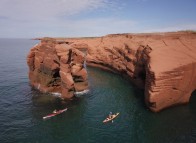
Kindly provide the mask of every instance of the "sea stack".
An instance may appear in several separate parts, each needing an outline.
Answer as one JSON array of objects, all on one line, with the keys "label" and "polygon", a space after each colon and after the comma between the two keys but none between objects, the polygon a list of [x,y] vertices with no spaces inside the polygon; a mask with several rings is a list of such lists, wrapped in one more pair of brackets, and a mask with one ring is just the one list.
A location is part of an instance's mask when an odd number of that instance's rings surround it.
[{"label": "sea stack", "polygon": [[27,57],[27,63],[29,67],[29,77],[31,85],[39,90],[43,92],[56,93],[60,93],[62,98],[69,99],[73,97],[74,96],[74,92],[82,91],[88,88],[87,76],[87,72],[85,68],[84,67],[84,59],[85,61],[84,53],[76,49],[69,46],[69,44],[62,41],[60,41],[50,38],[43,38],[40,43],[34,46]]}]

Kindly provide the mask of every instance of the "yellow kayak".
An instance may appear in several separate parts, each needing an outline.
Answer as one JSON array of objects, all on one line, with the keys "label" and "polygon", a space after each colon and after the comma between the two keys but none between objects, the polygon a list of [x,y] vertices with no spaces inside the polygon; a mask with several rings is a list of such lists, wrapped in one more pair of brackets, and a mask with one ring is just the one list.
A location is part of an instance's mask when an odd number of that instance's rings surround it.
[{"label": "yellow kayak", "polygon": [[116,113],[115,115],[114,113],[110,119],[109,117],[104,120],[103,123],[105,123],[111,121],[119,115],[119,113]]}]

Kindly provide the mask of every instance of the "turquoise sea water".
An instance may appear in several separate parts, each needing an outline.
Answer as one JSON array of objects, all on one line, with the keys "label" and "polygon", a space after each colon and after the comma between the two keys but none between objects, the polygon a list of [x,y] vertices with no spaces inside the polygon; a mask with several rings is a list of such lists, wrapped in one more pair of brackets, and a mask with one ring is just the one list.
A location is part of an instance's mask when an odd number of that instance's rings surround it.
[{"label": "turquoise sea water", "polygon": [[[158,113],[153,113],[146,108],[144,104],[143,91],[137,89],[128,81],[118,75],[95,68],[87,67],[89,78],[89,92],[74,100],[61,103],[59,99],[53,95],[40,93],[29,85],[28,76],[28,68],[26,64],[26,57],[30,49],[37,41],[21,39],[0,39],[0,124],[0,143],[86,143],[106,143],[110,142],[115,143],[196,143],[196,93],[193,93],[190,104],[171,108]],[[42,117],[50,113],[55,109],[62,109],[68,106],[68,111],[62,114],[48,120],[42,120]],[[109,113],[110,111],[114,112],[120,112],[120,115],[111,123],[103,124],[102,122]]]}]

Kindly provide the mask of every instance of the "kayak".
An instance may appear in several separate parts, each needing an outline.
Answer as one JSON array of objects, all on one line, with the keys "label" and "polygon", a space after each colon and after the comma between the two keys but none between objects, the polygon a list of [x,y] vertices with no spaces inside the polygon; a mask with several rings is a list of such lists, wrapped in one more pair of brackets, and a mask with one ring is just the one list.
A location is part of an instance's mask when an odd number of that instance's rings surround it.
[{"label": "kayak", "polygon": [[119,115],[119,113],[116,113],[115,115],[114,113],[110,119],[109,117],[104,120],[103,123],[105,123],[111,121]]},{"label": "kayak", "polygon": [[43,119],[47,119],[53,117],[62,113],[68,110],[67,109],[66,107],[65,109],[59,110],[55,113],[53,113],[43,117]]}]

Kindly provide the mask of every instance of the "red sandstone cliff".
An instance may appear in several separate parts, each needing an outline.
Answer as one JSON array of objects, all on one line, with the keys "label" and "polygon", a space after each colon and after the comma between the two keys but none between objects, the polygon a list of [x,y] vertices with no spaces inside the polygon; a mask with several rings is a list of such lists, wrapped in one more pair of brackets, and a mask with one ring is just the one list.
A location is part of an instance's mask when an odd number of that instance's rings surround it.
[{"label": "red sandstone cliff", "polygon": [[102,68],[118,72],[118,73],[128,75],[131,80],[138,86],[145,89],[145,100],[146,104],[152,111],[156,112],[168,107],[178,104],[188,103],[192,92],[196,89],[196,34],[189,32],[178,32],[176,33],[170,33],[148,34],[122,34],[108,35],[103,37],[97,38],[93,38],[67,39],[64,41],[71,42],[72,47],[78,48],[85,47],[88,49],[87,60],[88,65]]},{"label": "red sandstone cliff", "polygon": [[87,78],[87,74],[86,70],[83,65],[84,63],[84,54],[78,50],[70,47],[69,45],[64,42],[49,38],[44,38],[46,39],[42,39],[41,43],[38,44],[32,48],[27,58],[27,62],[29,67],[29,77],[31,84],[32,85],[36,88],[43,92],[54,92],[61,93],[61,97],[64,98],[70,98],[74,96],[74,92],[84,90],[88,88]]},{"label": "red sandstone cliff", "polygon": [[31,84],[43,91],[50,92],[59,91],[63,93],[63,97],[68,98],[73,97],[73,91],[87,89],[86,71],[83,67],[84,57],[77,49],[87,49],[87,55],[86,57],[88,66],[95,66],[125,75],[126,75],[139,87],[145,89],[145,100],[146,104],[152,111],[156,112],[174,105],[188,103],[192,92],[196,89],[196,34],[189,32],[179,32],[175,33],[143,34],[116,34],[95,38],[76,38],[62,39],[54,40],[57,42],[50,42],[53,40],[43,41],[32,49],[28,57],[28,64],[30,68],[29,76]]}]

